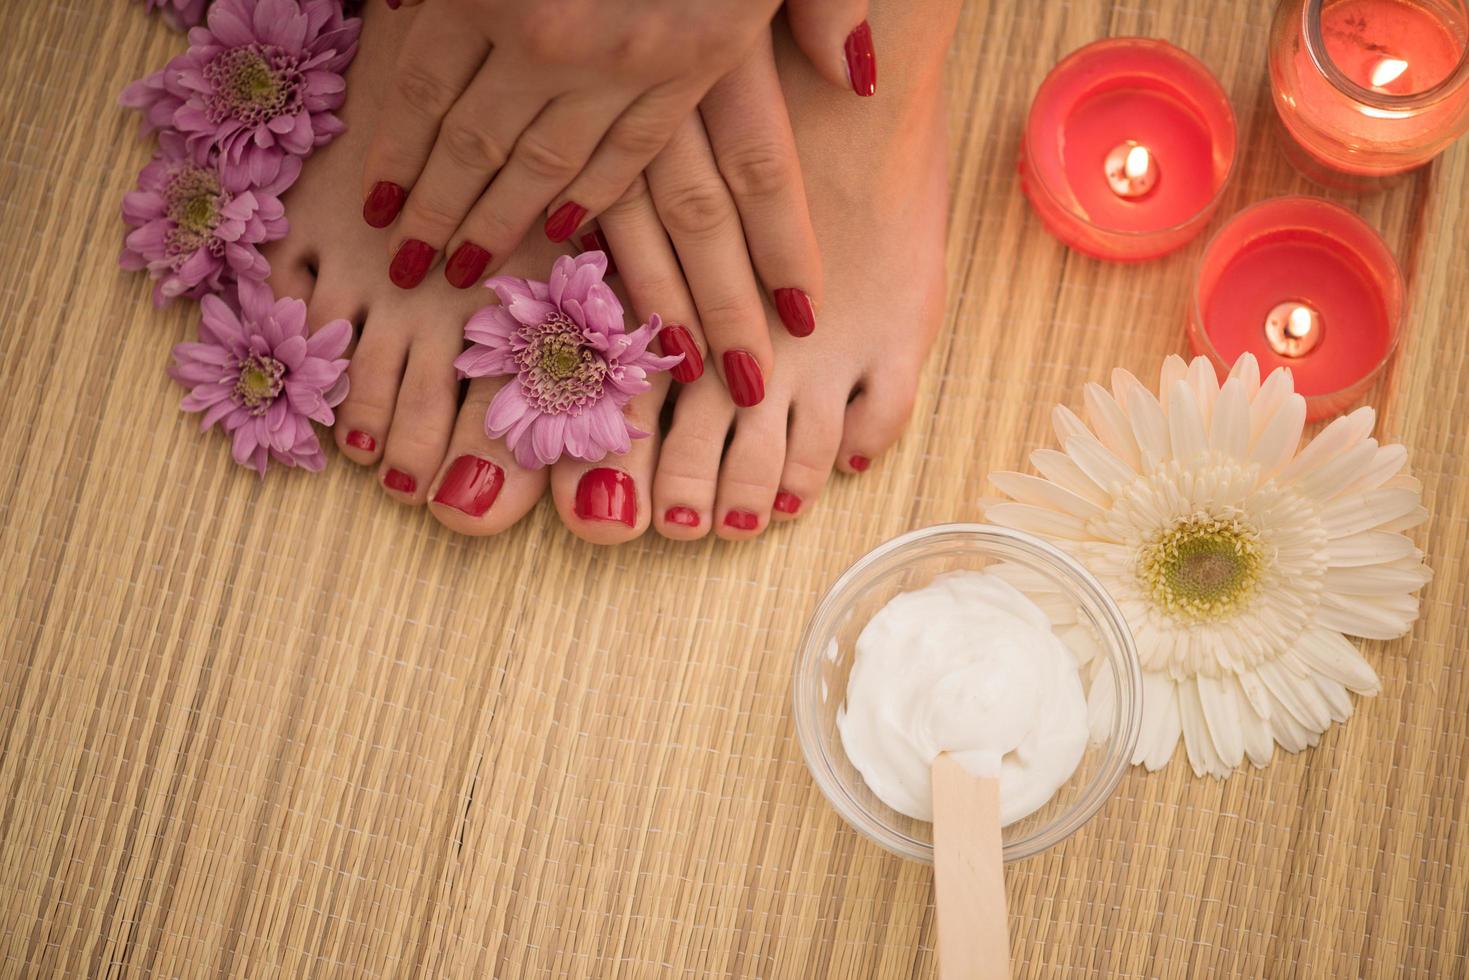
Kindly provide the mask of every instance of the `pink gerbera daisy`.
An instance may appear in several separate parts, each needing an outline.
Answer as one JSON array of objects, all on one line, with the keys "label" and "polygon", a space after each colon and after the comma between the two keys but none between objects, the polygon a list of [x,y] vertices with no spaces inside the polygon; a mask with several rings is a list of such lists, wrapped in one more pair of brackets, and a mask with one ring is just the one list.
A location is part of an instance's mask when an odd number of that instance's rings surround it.
[{"label": "pink gerbera daisy", "polygon": [[187,412],[202,412],[201,431],[219,423],[233,438],[233,460],[264,474],[269,459],[314,471],[322,469],[325,460],[312,421],[331,426],[335,408],[348,393],[347,360],[340,357],[352,339],[351,325],[344,319],[332,321],[313,333],[307,332],[305,303],[296,299],[276,299],[265,283],[240,282],[235,306],[216,295],[203,297],[199,342],[176,344],[170,376],[191,390],[180,405]]},{"label": "pink gerbera daisy", "polygon": [[564,453],[590,462],[630,449],[630,438],[648,435],[629,426],[622,410],[635,394],[649,389],[648,374],[674,367],[683,356],[664,357],[649,352],[649,345],[662,328],[658,315],[629,334],[625,328],[622,305],[603,280],[608,262],[601,251],[557,258],[548,283],[501,276],[487,281],[502,305],[482,308],[466,323],[465,336],[472,344],[454,363],[462,377],[517,375],[497,393],[486,412],[485,427],[490,438],[504,437],[522,467],[537,468],[554,463]]},{"label": "pink gerbera daisy", "polygon": [[278,194],[295,179],[302,165],[299,157],[283,161],[273,183],[252,187],[238,173],[231,175],[215,162],[199,163],[184,149],[181,138],[173,132],[161,133],[159,154],[139,174],[138,189],[125,195],[122,209],[124,220],[133,229],[127,236],[119,264],[129,270],[147,269],[155,280],[154,303],[161,307],[177,296],[198,297],[218,290],[231,277],[260,280],[269,274],[269,266],[257,246],[283,237],[289,228]]}]

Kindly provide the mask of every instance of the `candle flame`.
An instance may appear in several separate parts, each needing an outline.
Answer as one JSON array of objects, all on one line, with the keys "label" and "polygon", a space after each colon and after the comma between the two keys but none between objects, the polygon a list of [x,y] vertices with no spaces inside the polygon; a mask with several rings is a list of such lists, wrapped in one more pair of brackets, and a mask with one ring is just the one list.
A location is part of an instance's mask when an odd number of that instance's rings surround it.
[{"label": "candle flame", "polygon": [[1314,316],[1311,310],[1304,306],[1297,306],[1290,312],[1286,328],[1288,333],[1293,337],[1298,339],[1306,336],[1312,331]]},{"label": "candle flame", "polygon": [[1401,77],[1408,67],[1408,61],[1389,57],[1380,60],[1373,68],[1370,75],[1371,85],[1377,88],[1384,87]]},{"label": "candle flame", "polygon": [[1128,150],[1124,164],[1124,173],[1130,179],[1137,179],[1147,174],[1151,166],[1151,156],[1149,151],[1145,146],[1135,145]]}]

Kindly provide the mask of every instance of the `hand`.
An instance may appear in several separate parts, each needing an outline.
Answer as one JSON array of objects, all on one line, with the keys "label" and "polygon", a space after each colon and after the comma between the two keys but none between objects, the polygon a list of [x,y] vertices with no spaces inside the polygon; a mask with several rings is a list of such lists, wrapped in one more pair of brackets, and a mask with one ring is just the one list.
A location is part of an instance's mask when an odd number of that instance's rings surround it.
[{"label": "hand", "polygon": [[[442,252],[449,255],[444,274],[455,286],[468,287],[498,266],[544,212],[547,237],[560,242],[615,200],[654,157],[718,79],[728,74],[767,30],[776,0],[644,0],[610,4],[600,0],[431,0],[411,25],[396,75],[368,152],[364,171],[364,217],[377,228],[398,222],[390,242],[390,278],[405,289],[417,286]],[[793,33],[824,74],[866,95],[875,87],[875,68],[865,18],[867,0],[794,0],[788,5]]]}]

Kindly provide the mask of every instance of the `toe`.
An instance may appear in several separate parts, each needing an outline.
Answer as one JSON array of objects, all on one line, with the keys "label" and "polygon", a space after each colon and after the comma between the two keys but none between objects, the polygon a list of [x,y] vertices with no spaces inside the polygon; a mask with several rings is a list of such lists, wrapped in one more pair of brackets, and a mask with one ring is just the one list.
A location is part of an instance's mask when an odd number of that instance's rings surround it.
[{"label": "toe", "polygon": [[408,353],[408,337],[392,330],[369,315],[348,367],[350,385],[347,396],[337,409],[334,435],[339,448],[346,457],[360,464],[371,465],[378,461],[386,442]]},{"label": "toe", "polygon": [[288,240],[278,243],[282,246],[266,252],[270,267],[269,284],[275,297],[300,299],[310,303],[313,297],[315,284],[314,264],[298,245]]},{"label": "toe", "polygon": [[917,386],[916,372],[890,372],[871,376],[863,381],[859,393],[846,408],[842,438],[837,459],[837,466],[847,473],[859,473],[868,469],[872,461],[900,436],[911,414]]},{"label": "toe", "polygon": [[398,392],[387,440],[379,467],[379,479],[393,497],[405,503],[420,504],[427,500],[428,485],[444,458],[456,415],[459,382],[452,363],[463,345],[451,331],[434,331],[417,336],[410,349],[402,385]]},{"label": "toe", "polygon": [[668,388],[666,374],[655,381],[653,389],[634,398],[626,410],[629,424],[651,436],[634,440],[627,454],[606,457],[595,464],[566,457],[552,467],[551,487],[556,506],[566,526],[579,537],[594,544],[619,544],[640,536],[649,524],[651,512],[650,492],[658,446],[658,412]]},{"label": "toe", "polygon": [[789,402],[772,393],[758,405],[742,410],[736,419],[734,436],[726,453],[721,468],[715,510],[715,532],[722,538],[737,540],[754,537],[768,524],[784,461]]},{"label": "toe", "polygon": [[518,465],[502,440],[491,440],[485,432],[485,414],[491,400],[505,379],[485,379],[472,380],[458,415],[445,458],[429,488],[429,510],[438,521],[457,533],[476,536],[498,533],[519,521],[545,492],[549,469],[525,470]]},{"label": "toe", "polygon": [[806,511],[820,495],[830,476],[842,438],[845,393],[834,390],[827,392],[803,392],[792,405],[784,465],[772,509],[772,521],[788,520]]},{"label": "toe", "polygon": [[719,380],[706,375],[681,389],[674,411],[672,424],[661,449],[655,477],[653,498],[654,524],[660,534],[672,539],[689,540],[704,536],[712,526],[720,463],[735,409]]}]

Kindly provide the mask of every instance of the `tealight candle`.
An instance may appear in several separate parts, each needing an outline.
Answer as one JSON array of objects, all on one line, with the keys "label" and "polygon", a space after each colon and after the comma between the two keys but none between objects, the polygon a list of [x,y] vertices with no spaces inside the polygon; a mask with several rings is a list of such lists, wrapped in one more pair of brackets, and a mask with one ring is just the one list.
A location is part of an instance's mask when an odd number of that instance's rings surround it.
[{"label": "tealight candle", "polygon": [[1381,237],[1356,214],[1321,199],[1285,196],[1263,202],[1238,213],[1219,231],[1204,253],[1196,286],[1189,331],[1194,350],[1209,357],[1222,374],[1246,351],[1254,354],[1263,373],[1285,365],[1293,372],[1296,390],[1306,396],[1308,417],[1313,420],[1335,414],[1356,401],[1391,356],[1403,314],[1404,288],[1398,265]]},{"label": "tealight candle", "polygon": [[1070,247],[1102,259],[1139,260],[1160,256],[1181,246],[1198,234],[1213,213],[1233,167],[1236,143],[1235,119],[1226,95],[1216,78],[1197,59],[1165,41],[1142,38],[1118,38],[1096,42],[1075,51],[1056,65],[1043,81],[1030,108],[1021,150],[1021,186],[1046,228]]},{"label": "tealight candle", "polygon": [[1418,167],[1439,153],[1469,127],[1469,0],[1281,0],[1273,20],[1269,64],[1272,92],[1278,115],[1289,136],[1285,147],[1298,169],[1322,183],[1358,186]]}]

